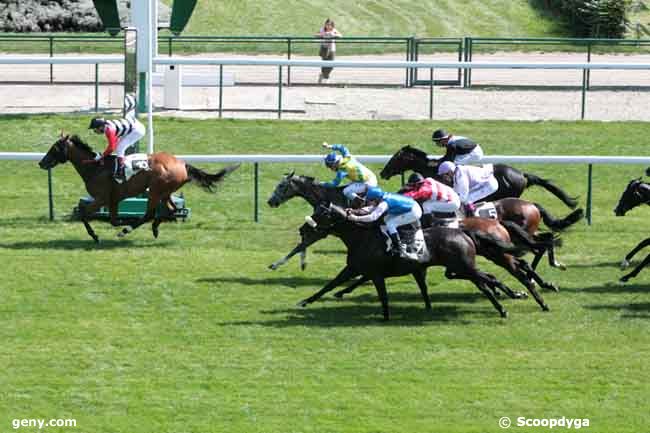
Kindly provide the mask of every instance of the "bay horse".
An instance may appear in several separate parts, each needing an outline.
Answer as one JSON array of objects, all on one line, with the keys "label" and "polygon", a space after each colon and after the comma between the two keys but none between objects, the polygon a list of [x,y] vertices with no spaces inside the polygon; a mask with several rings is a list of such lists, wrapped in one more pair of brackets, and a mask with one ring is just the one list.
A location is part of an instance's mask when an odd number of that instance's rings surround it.
[{"label": "bay horse", "polygon": [[[621,196],[614,210],[615,216],[624,216],[630,210],[643,204],[650,204],[650,184],[643,182],[639,178],[629,182]],[[650,244],[650,238],[647,238],[642,241],[629,252],[622,261],[620,266],[622,270],[630,266],[630,262],[635,254]],[[620,282],[626,282],[630,279],[636,277],[643,268],[650,264],[650,253],[634,270],[620,278]]]},{"label": "bay horse", "polygon": [[[577,201],[575,197],[571,197],[557,186],[548,180],[539,177],[533,174],[520,171],[508,165],[502,164],[494,164],[494,175],[498,182],[498,190],[483,200],[492,201],[510,197],[520,197],[527,188],[533,186],[541,186],[561,200],[564,204],[574,210],[577,206]],[[440,180],[438,173],[438,166],[443,160],[430,159],[426,152],[408,145],[403,147],[392,156],[380,173],[381,178],[388,179],[396,175],[404,173],[409,170],[417,172],[426,177],[430,177]]]},{"label": "bay horse", "polygon": [[[551,241],[552,236],[539,232],[539,226],[542,221],[554,232],[562,231],[581,219],[583,215],[583,209],[577,209],[563,219],[557,219],[540,205],[516,198],[507,198],[494,202],[497,213],[497,218],[500,222],[511,221],[522,227],[538,242],[543,242],[546,248],[533,249],[535,257],[531,266],[535,270],[547,250],[548,252],[549,265],[566,270],[564,265],[556,260],[554,248],[555,242]],[[325,200],[340,206],[346,206],[346,199],[342,193],[342,188],[330,188],[323,186],[312,177],[297,176],[292,172],[283,177],[274,190],[267,202],[271,207],[277,207],[294,197],[302,197],[314,208]],[[286,256],[270,265],[270,269],[276,269],[287,261],[295,254],[299,252],[302,254],[304,250],[295,249]],[[521,239],[521,235],[515,234],[517,239]]]},{"label": "bay horse", "polygon": [[457,229],[434,227],[423,230],[424,238],[430,254],[429,259],[423,264],[391,255],[387,250],[384,236],[376,225],[368,226],[361,226],[346,220],[337,212],[332,211],[329,207],[319,205],[311,216],[308,230],[320,232],[319,237],[325,237],[332,234],[340,238],[347,247],[347,264],[334,279],[313,295],[299,302],[298,305],[304,307],[318,299],[339,285],[359,275],[373,281],[381,303],[384,321],[389,319],[388,297],[385,282],[386,278],[411,274],[415,277],[426,303],[430,302],[426,282],[426,268],[433,266],[445,266],[445,277],[452,279],[462,279],[472,281],[490,301],[503,319],[507,316],[507,312],[489,289],[503,285],[496,278],[479,270],[475,265],[476,244],[485,244],[492,248],[504,252],[512,252],[518,249],[512,245],[502,242],[479,232],[467,232]]},{"label": "bay horse", "polygon": [[60,138],[51,147],[39,163],[40,168],[49,169],[69,161],[84,181],[87,192],[95,199],[90,204],[79,207],[80,218],[89,234],[96,243],[100,240],[88,222],[89,217],[103,206],[108,206],[112,226],[119,226],[117,217],[118,205],[121,200],[141,194],[148,190],[148,200],[146,213],[142,218],[124,228],[118,233],[118,237],[123,237],[141,225],[153,219],[152,229],[154,237],[158,237],[161,217],[156,215],[156,209],[159,203],[164,203],[170,211],[174,206],[170,195],[189,182],[195,182],[205,190],[210,191],[230,173],[237,169],[239,165],[228,166],[215,174],[209,174],[178,159],[169,153],[159,152],[148,155],[149,170],[140,171],[127,181],[120,184],[113,180],[113,172],[111,164],[99,164],[94,160],[95,152],[80,137],[61,134]]}]

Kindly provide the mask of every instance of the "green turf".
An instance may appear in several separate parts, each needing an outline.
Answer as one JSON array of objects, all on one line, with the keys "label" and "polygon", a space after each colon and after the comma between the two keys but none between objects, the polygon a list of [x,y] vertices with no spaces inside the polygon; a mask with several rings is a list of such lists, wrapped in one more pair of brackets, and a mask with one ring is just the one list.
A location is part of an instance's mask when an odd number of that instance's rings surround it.
[{"label": "green turf", "polygon": [[[375,290],[367,285],[340,302],[329,296],[303,310],[293,305],[324,285],[345,263],[342,243],[328,238],[312,248],[305,273],[293,261],[274,273],[265,267],[291,249],[308,207],[298,200],[273,210],[262,203],[260,224],[252,223],[252,165],[242,165],[214,196],[189,185],[183,189],[193,216],[185,223],[161,225],[161,238],[154,240],[148,225],[118,241],[115,228],[95,222],[102,244],[94,245],[80,224],[66,219],[84,189],[74,170],[68,165],[54,169],[56,222],[47,221],[46,174],[31,162],[0,162],[0,226],[0,339],[0,424],[8,432],[14,418],[76,418],[78,427],[46,431],[130,432],[497,432],[501,416],[590,418],[589,432],[642,432],[650,425],[648,410],[650,270],[626,285],[619,285],[617,263],[636,242],[647,236],[647,209],[635,209],[624,218],[615,218],[611,211],[627,181],[643,173],[641,166],[595,166],[594,171],[594,226],[579,224],[566,234],[558,257],[570,267],[563,272],[540,265],[542,275],[561,286],[561,293],[543,293],[552,310],[544,314],[532,300],[503,302],[511,316],[501,320],[488,301],[466,282],[444,280],[439,269],[431,269],[428,280],[434,311],[424,311],[415,283],[407,277],[388,281],[392,320],[382,324]],[[327,122],[180,120],[156,119],[158,149],[179,153],[319,153],[322,140],[347,143],[355,153],[387,154],[408,143],[427,149],[432,128],[443,126],[481,141],[487,154],[558,154],[643,155],[649,129],[645,123],[543,122]],[[1,151],[46,151],[60,129],[81,132],[99,149],[103,140],[86,132],[87,118],[70,116],[1,116]],[[586,202],[586,166],[525,165],[523,169],[551,179]],[[264,202],[283,173],[291,169],[325,179],[332,175],[320,165],[262,164],[260,194]],[[532,189],[523,197],[540,202],[557,216],[569,210],[546,192]],[[517,288],[515,281],[481,259],[480,264]],[[542,428],[512,428],[516,431],[547,431]],[[220,164],[200,165],[214,171]]]}]

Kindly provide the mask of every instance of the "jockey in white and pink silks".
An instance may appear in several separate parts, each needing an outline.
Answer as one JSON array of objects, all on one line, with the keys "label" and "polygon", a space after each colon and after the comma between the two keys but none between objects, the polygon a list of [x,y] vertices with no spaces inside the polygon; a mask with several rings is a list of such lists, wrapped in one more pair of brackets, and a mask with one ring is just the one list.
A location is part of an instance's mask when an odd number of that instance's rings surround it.
[{"label": "jockey in white and pink silks", "polygon": [[131,146],[138,142],[144,136],[146,131],[144,125],[136,118],[135,99],[132,95],[125,95],[125,116],[119,119],[109,120],[99,117],[93,118],[88,129],[93,129],[96,133],[105,135],[108,142],[107,146],[104,152],[96,156],[96,160],[101,160],[115,152],[117,156],[117,163],[114,173],[114,177],[119,180],[123,180],[124,176],[124,158],[126,150]]}]

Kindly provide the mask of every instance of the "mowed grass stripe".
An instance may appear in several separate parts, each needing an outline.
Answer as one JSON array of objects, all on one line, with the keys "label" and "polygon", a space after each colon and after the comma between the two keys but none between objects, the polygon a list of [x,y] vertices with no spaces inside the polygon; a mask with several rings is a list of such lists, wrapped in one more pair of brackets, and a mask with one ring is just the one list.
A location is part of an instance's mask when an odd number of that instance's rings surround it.
[{"label": "mowed grass stripe", "polygon": [[[161,238],[154,240],[147,225],[120,241],[114,228],[98,222],[93,224],[103,243],[95,247],[80,224],[65,217],[85,192],[78,176],[68,164],[53,170],[57,221],[47,222],[46,173],[30,162],[1,162],[0,261],[3,269],[0,312],[1,418],[75,418],[83,431],[374,432],[497,432],[500,416],[591,418],[590,431],[640,432],[648,423],[647,402],[650,302],[647,272],[626,285],[617,285],[619,259],[646,234],[646,208],[636,209],[622,219],[611,212],[627,181],[644,173],[641,166],[595,166],[594,171],[594,226],[580,223],[565,235],[558,257],[570,267],[565,273],[540,264],[542,276],[560,285],[561,293],[543,293],[552,310],[544,314],[533,301],[503,301],[511,316],[503,321],[475,288],[465,282],[444,280],[440,269],[431,268],[428,279],[434,311],[425,311],[415,283],[407,277],[388,280],[392,320],[382,324],[375,290],[368,284],[339,302],[329,296],[303,310],[293,305],[332,278],[345,263],[344,246],[335,238],[324,240],[310,249],[308,270],[301,272],[295,260],[274,273],[265,267],[289,251],[298,238],[296,230],[310,209],[298,200],[272,210],[263,203],[283,174],[291,169],[326,180],[333,175],[320,165],[261,164],[261,223],[253,223],[253,167],[245,164],[213,196],[189,185],[183,190],[193,214],[189,222],[161,225]],[[642,155],[647,126],[643,123],[499,122],[326,122],[180,120],[156,119],[157,149],[181,153],[319,153],[321,141],[346,143],[356,153],[387,155],[406,143],[430,149],[430,130],[440,126],[480,141],[488,154],[551,154]],[[0,151],[46,151],[61,130],[81,133],[97,149],[104,147],[101,137],[88,135],[85,116],[2,116]],[[525,170],[550,179],[586,201],[586,166],[520,165]],[[568,214],[568,209],[544,190],[531,189],[523,197],[541,203],[556,216]],[[481,259],[480,265],[519,290],[513,278]],[[213,172],[221,164],[196,164]],[[395,189],[400,181],[396,178],[385,186]]]}]

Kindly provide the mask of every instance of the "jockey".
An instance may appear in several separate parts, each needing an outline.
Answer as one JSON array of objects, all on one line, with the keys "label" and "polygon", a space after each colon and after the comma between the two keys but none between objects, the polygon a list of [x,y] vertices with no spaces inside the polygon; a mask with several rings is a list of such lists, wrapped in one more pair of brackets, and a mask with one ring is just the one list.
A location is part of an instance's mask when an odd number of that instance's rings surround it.
[{"label": "jockey", "polygon": [[[402,192],[402,194],[415,200],[421,204],[423,212],[423,218],[428,215],[435,219],[456,219],[456,213],[460,207],[460,200],[458,194],[450,187],[431,178],[425,178],[419,173],[414,173],[409,177],[408,182]],[[458,226],[455,220],[454,225]]]},{"label": "jockey", "polygon": [[[341,144],[335,144],[331,145],[323,143],[323,147],[334,150],[326,156],[324,160],[326,166],[336,172],[336,176],[332,181],[322,183],[323,186],[330,187],[337,187],[346,176],[352,181],[343,189],[343,193],[350,203],[363,204],[363,199],[358,195],[365,193],[368,188],[377,186],[377,179],[374,173],[353,157],[345,146]],[[336,153],[337,150],[340,154]]]},{"label": "jockey", "polygon": [[120,181],[124,181],[124,158],[126,149],[133,145],[145,135],[145,126],[137,120],[135,109],[135,98],[131,95],[126,95],[125,100],[125,117],[112,120],[108,120],[98,117],[92,119],[89,128],[94,130],[98,134],[104,134],[108,142],[107,146],[103,154],[98,154],[95,159],[99,161],[110,155],[115,151],[117,155],[117,162],[113,175],[116,180]]},{"label": "jockey", "polygon": [[432,139],[435,144],[446,149],[446,154],[438,161],[451,161],[458,165],[464,165],[477,163],[483,158],[484,154],[480,145],[465,137],[461,136],[453,136],[442,129],[438,129],[432,133]]},{"label": "jockey", "polygon": [[466,216],[473,216],[476,209],[474,203],[487,197],[498,190],[498,182],[493,173],[493,169],[491,164],[480,167],[476,166],[458,166],[450,161],[445,161],[438,167],[438,173],[442,178],[443,182],[453,186],[454,191],[457,193],[464,208]]},{"label": "jockey", "polygon": [[366,195],[366,201],[378,201],[378,203],[365,208],[371,212],[365,215],[356,215],[349,213],[353,210],[349,209],[347,219],[356,222],[368,223],[376,221],[384,215],[384,221],[390,237],[392,241],[392,248],[391,253],[396,256],[401,256],[404,258],[412,258],[410,253],[407,250],[407,246],[402,243],[398,231],[398,227],[408,224],[414,224],[420,231],[420,225],[419,221],[422,214],[421,208],[416,201],[411,198],[398,194],[385,192],[379,187],[373,186],[368,188]]}]

